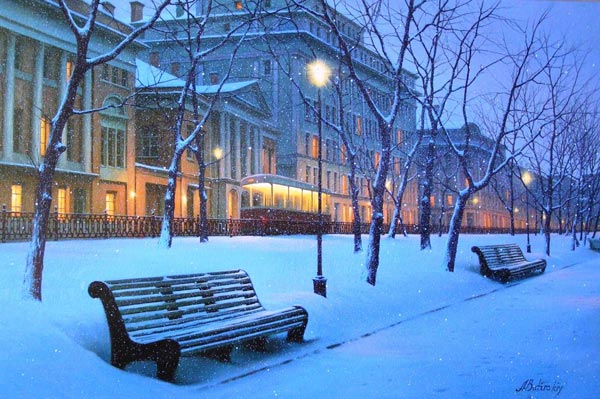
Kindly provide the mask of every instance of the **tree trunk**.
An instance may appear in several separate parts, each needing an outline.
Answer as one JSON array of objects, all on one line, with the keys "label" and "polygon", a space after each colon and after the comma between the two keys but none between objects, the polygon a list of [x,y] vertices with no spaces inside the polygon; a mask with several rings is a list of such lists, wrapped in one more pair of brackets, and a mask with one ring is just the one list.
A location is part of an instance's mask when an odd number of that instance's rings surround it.
[{"label": "tree trunk", "polygon": [[454,209],[449,228],[449,235],[447,243],[446,257],[445,261],[446,265],[446,270],[450,272],[454,272],[456,256],[461,226],[464,214],[465,206],[471,194],[461,195],[459,193]]},{"label": "tree trunk", "polygon": [[421,250],[427,249],[431,249],[430,233],[431,235],[431,207],[430,198],[432,193],[434,160],[435,152],[435,146],[433,140],[431,140],[428,145],[426,160],[425,174],[422,186],[422,191],[420,201],[421,214],[420,217],[420,246]]},{"label": "tree trunk", "polygon": [[543,220],[544,229],[545,245],[545,252],[547,256],[550,256],[550,252],[551,230],[551,213],[546,212],[546,216],[545,220]]},{"label": "tree trunk", "polygon": [[177,176],[179,168],[179,164],[182,151],[175,151],[171,166],[168,172],[168,179],[167,188],[165,196],[165,206],[161,231],[161,235],[159,241],[159,246],[166,248],[170,248],[172,244],[173,230],[173,225],[175,206],[175,198],[177,182]]},{"label": "tree trunk", "polygon": [[203,161],[199,165],[199,176],[198,180],[199,200],[199,239],[200,243],[208,242],[208,225],[207,204],[207,200],[205,184],[205,180],[206,166]]},{"label": "tree trunk", "polygon": [[[51,162],[47,153],[40,175],[36,195],[36,204],[34,212],[34,218],[31,243],[27,257],[23,286],[24,290],[24,297],[33,299],[38,301],[42,301],[42,277],[44,265],[44,257],[50,211],[52,200],[52,188],[56,162]],[[58,160],[58,154],[55,159]]]},{"label": "tree trunk", "polygon": [[354,218],[353,219],[352,230],[354,238],[354,253],[358,253],[362,251],[361,223],[361,219],[359,209],[358,194],[359,196],[359,188],[356,184],[356,171],[355,154],[349,160],[351,168],[350,169],[349,179],[351,191],[351,198]]}]

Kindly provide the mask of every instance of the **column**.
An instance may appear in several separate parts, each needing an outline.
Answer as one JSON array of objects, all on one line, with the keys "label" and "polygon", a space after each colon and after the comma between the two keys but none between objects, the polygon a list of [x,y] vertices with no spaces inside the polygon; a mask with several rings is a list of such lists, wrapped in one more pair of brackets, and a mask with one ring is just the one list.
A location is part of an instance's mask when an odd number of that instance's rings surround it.
[{"label": "column", "polygon": [[231,155],[232,157],[231,150],[231,126],[232,120],[228,115],[225,119],[225,138],[223,150],[225,156],[224,161],[224,172],[223,177],[230,178],[231,176]]},{"label": "column", "polygon": [[262,150],[261,142],[260,138],[261,134],[261,130],[257,127],[252,130],[254,130],[253,141],[252,145],[254,150],[253,153],[253,158],[252,162],[254,163],[253,173],[258,174],[262,172],[260,162],[260,158]]},{"label": "column", "polygon": [[[227,154],[226,148],[225,146],[226,140],[225,136],[227,128],[226,123],[225,113],[221,111],[220,115],[219,132],[219,146],[222,151],[223,156],[226,158]],[[225,159],[221,159],[218,163],[219,172],[218,177],[220,178],[225,176]]]},{"label": "column", "polygon": [[246,167],[245,167],[247,175],[252,175],[253,156],[254,152],[254,147],[252,142],[255,129],[252,125],[248,124],[246,126],[246,148],[242,149],[246,152]]},{"label": "column", "polygon": [[40,122],[42,117],[43,101],[43,76],[44,56],[45,46],[41,43],[36,43],[38,50],[34,62],[33,82],[32,83],[33,88],[32,109],[31,111],[32,115],[31,127],[32,135],[32,159],[40,159],[41,155],[41,141]]},{"label": "column", "polygon": [[241,155],[240,134],[241,134],[239,121],[236,121],[235,126],[235,136],[234,141],[235,155],[235,159],[233,160],[235,167],[235,176],[231,176],[236,180],[241,180]]},{"label": "column", "polygon": [[[83,116],[82,126],[83,132],[83,164],[85,172],[92,172],[92,114],[87,114]],[[92,70],[89,70],[85,75],[84,79],[83,94],[83,109],[92,109]]]},{"label": "column", "polygon": [[14,65],[16,37],[11,33],[7,31],[7,55],[5,72],[6,78],[6,82],[4,95],[3,126],[3,152],[2,156],[5,160],[9,160],[13,152],[13,125],[14,103],[14,87],[15,69]]},{"label": "column", "polygon": [[[60,57],[60,68],[58,86],[59,100],[58,101],[59,108],[66,94],[67,80],[66,74],[67,76],[67,53],[61,50]],[[69,145],[67,141],[67,132],[68,126],[64,127],[61,137],[62,144]],[[59,158],[58,165],[61,167],[65,167],[67,160],[66,154],[65,154]]]}]

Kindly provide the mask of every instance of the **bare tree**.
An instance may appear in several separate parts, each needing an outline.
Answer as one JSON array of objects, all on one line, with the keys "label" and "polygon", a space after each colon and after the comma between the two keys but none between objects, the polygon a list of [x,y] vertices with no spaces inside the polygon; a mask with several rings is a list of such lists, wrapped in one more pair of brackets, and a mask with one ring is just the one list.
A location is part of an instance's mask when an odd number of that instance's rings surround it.
[{"label": "bare tree", "polygon": [[[379,259],[380,242],[383,224],[383,209],[386,192],[385,184],[389,172],[393,147],[393,131],[403,102],[409,98],[411,89],[407,84],[404,62],[407,48],[411,39],[410,34],[411,21],[415,11],[420,7],[421,2],[410,0],[406,1],[406,12],[401,16],[395,6],[384,0],[371,2],[366,0],[360,0],[352,12],[363,28],[364,39],[370,48],[379,54],[385,65],[385,73],[390,82],[390,103],[380,104],[373,95],[369,81],[360,71],[354,51],[357,41],[356,37],[348,36],[343,30],[338,18],[339,2],[330,6],[326,0],[319,0],[317,9],[304,8],[306,11],[323,20],[330,29],[339,46],[341,63],[347,68],[348,74],[354,81],[369,111],[374,117],[377,128],[381,155],[370,187],[372,213],[366,262],[367,273],[366,282],[375,286]],[[400,39],[398,47],[393,50],[389,47],[388,34],[382,30],[382,25],[394,30],[398,21],[402,21],[402,28],[395,37]]]},{"label": "bare tree", "polygon": [[544,93],[549,101],[547,109],[543,112],[543,123],[536,127],[530,129],[527,139],[530,143],[529,164],[538,180],[536,183],[538,190],[532,198],[542,213],[543,230],[545,238],[545,252],[549,257],[553,214],[558,209],[563,207],[572,196],[562,196],[561,200],[557,202],[558,194],[564,192],[566,186],[571,185],[570,172],[573,153],[573,147],[570,127],[580,115],[577,111],[578,106],[577,102],[581,89],[579,79],[579,69],[572,50],[566,50],[560,47],[556,48],[546,45],[539,51],[551,62],[540,77],[546,82],[544,86]]},{"label": "bare tree", "polygon": [[[203,47],[205,42],[206,26],[210,23],[213,11],[223,12],[222,8],[216,9],[219,5],[210,0],[206,2],[203,15],[196,15],[195,11],[197,0],[187,0],[178,2],[179,11],[184,13],[185,18],[170,19],[164,35],[176,43],[186,58],[185,82],[179,95],[175,120],[172,127],[173,153],[168,170],[168,180],[165,198],[165,211],[163,217],[159,245],[166,248],[171,248],[173,235],[172,229],[175,207],[175,195],[182,154],[189,148],[195,155],[199,169],[200,229],[200,242],[207,242],[208,236],[205,179],[208,158],[203,145],[207,125],[213,108],[221,93],[223,87],[229,78],[236,55],[255,17],[256,10],[248,11],[237,25],[212,45]],[[207,104],[202,104],[198,90],[199,65],[205,57],[226,46],[230,46],[231,54],[227,66],[214,94],[206,100]],[[185,120],[191,102],[192,120]],[[206,107],[202,116],[200,110],[201,104]],[[186,131],[188,123],[192,126],[191,131]],[[241,36],[235,38],[236,33]]]},{"label": "bare tree", "polygon": [[98,15],[100,0],[92,0],[87,9],[87,15],[79,15],[70,8],[67,0],[59,0],[58,5],[71,32],[77,48],[77,52],[73,61],[73,69],[64,94],[57,111],[52,119],[50,133],[44,159],[37,171],[38,176],[31,242],[27,257],[24,281],[24,296],[38,301],[42,301],[42,277],[49,216],[52,200],[52,189],[56,167],[61,154],[66,151],[67,147],[62,141],[62,133],[68,121],[72,116],[92,112],[94,110],[76,110],[76,104],[77,92],[84,80],[86,75],[95,67],[106,63],[116,58],[123,50],[137,39],[156,22],[162,11],[170,2],[169,0],[162,1],[157,4],[152,16],[142,24],[128,32],[122,33],[119,43],[104,53],[96,56],[90,56],[90,49],[96,36],[96,32],[103,28],[98,26]]},{"label": "bare tree", "polygon": [[[443,128],[444,136],[460,165],[460,171],[466,182],[466,186],[459,191],[450,224],[445,261],[446,270],[454,271],[457,248],[464,212],[467,202],[472,195],[486,188],[494,177],[513,159],[519,157],[528,144],[536,140],[539,134],[533,135],[522,141],[520,146],[509,153],[505,143],[513,134],[533,125],[541,116],[548,107],[548,100],[532,97],[532,93],[537,93],[540,88],[540,80],[561,55],[560,51],[538,37],[543,18],[534,23],[530,31],[523,31],[525,40],[522,48],[515,52],[506,47],[506,56],[501,57],[505,67],[512,68],[508,81],[504,83],[505,90],[494,94],[496,98],[496,117],[493,124],[489,125],[487,137],[482,135],[471,121],[468,109],[471,100],[470,91],[474,82],[488,70],[475,63],[477,50],[486,19],[493,17],[494,7],[485,9],[482,4],[474,23],[460,35],[460,45],[457,49],[454,66],[462,71],[457,75],[457,83],[461,88],[461,113],[464,124],[460,137],[452,137],[448,129]],[[483,152],[479,149],[487,142],[488,150]],[[515,113],[524,112],[523,117],[515,117]],[[538,52],[543,52],[547,57],[540,57]]]}]

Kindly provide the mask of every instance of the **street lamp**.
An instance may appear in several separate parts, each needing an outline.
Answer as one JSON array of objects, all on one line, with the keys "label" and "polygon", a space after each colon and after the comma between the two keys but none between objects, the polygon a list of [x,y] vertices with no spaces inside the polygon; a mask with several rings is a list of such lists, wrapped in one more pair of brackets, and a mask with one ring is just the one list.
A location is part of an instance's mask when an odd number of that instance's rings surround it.
[{"label": "street lamp", "polygon": [[532,180],[532,177],[529,171],[525,171],[522,175],[522,180],[525,186],[526,192],[526,231],[527,241],[526,252],[531,253],[530,235],[529,222],[529,205],[528,192],[529,194],[528,187]]},{"label": "street lamp", "polygon": [[318,177],[317,181],[318,185],[318,217],[317,240],[317,275],[313,280],[314,293],[326,297],[326,284],[327,280],[323,277],[322,270],[322,243],[323,225],[322,202],[322,131],[321,90],[327,83],[331,74],[329,66],[324,62],[318,59],[307,65],[307,72],[310,83],[317,88],[317,109],[318,115],[317,119],[318,137]]},{"label": "street lamp", "polygon": [[216,164],[216,179],[214,179],[216,184],[217,199],[216,204],[216,217],[218,220],[220,213],[220,175],[221,177],[220,168],[220,162],[224,155],[223,150],[219,147],[215,147],[213,150],[213,154]]}]

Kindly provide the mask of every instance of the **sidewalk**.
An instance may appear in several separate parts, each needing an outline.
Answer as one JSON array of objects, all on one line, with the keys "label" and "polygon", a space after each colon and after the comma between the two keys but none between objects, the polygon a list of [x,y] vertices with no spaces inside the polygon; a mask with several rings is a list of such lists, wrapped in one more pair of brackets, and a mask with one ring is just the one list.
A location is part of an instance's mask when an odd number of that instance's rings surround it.
[{"label": "sidewalk", "polygon": [[366,337],[329,349],[324,349],[306,357],[227,383],[201,389],[203,396],[214,398],[249,397],[256,398],[494,398],[564,398],[591,399],[600,395],[600,266],[589,261],[547,274],[519,281],[476,299],[464,301],[435,312],[429,313]]}]

